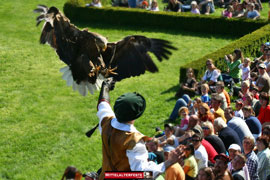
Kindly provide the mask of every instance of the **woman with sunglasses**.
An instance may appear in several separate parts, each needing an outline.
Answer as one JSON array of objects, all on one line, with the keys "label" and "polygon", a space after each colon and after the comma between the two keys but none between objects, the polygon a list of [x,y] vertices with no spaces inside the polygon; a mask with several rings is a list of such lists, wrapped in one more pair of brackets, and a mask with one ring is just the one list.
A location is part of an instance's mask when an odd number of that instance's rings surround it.
[{"label": "woman with sunglasses", "polygon": [[218,154],[222,153],[226,153],[226,149],[224,144],[222,140],[216,135],[214,133],[214,128],[212,123],[208,121],[204,122],[203,121],[201,125],[203,130],[204,135],[204,139],[208,141],[214,148]]}]

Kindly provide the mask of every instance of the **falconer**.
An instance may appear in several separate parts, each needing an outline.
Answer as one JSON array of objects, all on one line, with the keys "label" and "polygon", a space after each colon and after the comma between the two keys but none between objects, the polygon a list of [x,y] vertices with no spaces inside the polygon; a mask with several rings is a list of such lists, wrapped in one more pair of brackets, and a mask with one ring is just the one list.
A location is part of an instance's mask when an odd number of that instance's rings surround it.
[{"label": "falconer", "polygon": [[113,89],[115,83],[111,80],[104,81],[102,85],[98,102],[98,110],[97,115],[99,119],[99,128],[102,138],[102,150],[103,152],[102,169],[99,179],[104,179],[105,171],[152,171],[154,178],[165,171],[169,166],[175,163],[179,160],[180,151],[177,149],[169,154],[169,159],[163,163],[157,164],[151,161],[148,161],[148,152],[145,145],[146,136],[139,132],[134,125],[135,120],[139,118],[143,113],[146,107],[146,103],[144,97],[137,93],[127,93],[120,96],[116,101],[114,107],[114,113],[110,105],[109,91]]}]

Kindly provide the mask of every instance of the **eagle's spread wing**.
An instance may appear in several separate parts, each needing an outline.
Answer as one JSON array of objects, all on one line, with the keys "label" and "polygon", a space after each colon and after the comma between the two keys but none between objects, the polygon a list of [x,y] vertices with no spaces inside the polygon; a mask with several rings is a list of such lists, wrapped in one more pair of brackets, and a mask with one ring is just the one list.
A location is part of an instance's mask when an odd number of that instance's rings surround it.
[{"label": "eagle's spread wing", "polygon": [[39,5],[37,9],[33,11],[42,14],[36,18],[38,26],[43,20],[45,21],[40,38],[40,44],[48,44],[54,48],[59,57],[69,68],[64,68],[60,71],[64,73],[63,77],[67,82],[68,85],[73,86],[74,90],[79,90],[84,96],[87,92],[87,87],[92,94],[100,86],[101,82],[97,82],[99,71],[105,68],[105,65],[102,58],[100,52],[106,49],[107,44],[107,40],[102,36],[96,33],[88,32],[88,30],[79,30],[77,27],[70,23],[69,19],[62,14],[57,8],[53,7],[48,8],[43,5]]},{"label": "eagle's spread wing", "polygon": [[112,75],[115,80],[119,81],[126,78],[133,76],[138,76],[145,73],[146,70],[152,72],[157,72],[158,68],[157,67],[150,56],[149,56],[148,52],[152,52],[156,56],[159,61],[161,61],[168,58],[171,53],[169,50],[177,49],[171,45],[170,42],[164,40],[158,39],[153,39],[142,36],[134,35],[136,36],[127,36],[122,40],[115,43],[108,43],[106,51],[102,53],[103,57],[105,63],[107,68],[113,68],[118,67],[115,71],[118,75]]},{"label": "eagle's spread wing", "polygon": [[142,36],[127,36],[122,40],[115,43],[108,43],[106,38],[96,33],[90,32],[87,30],[79,30],[77,27],[70,23],[69,19],[62,14],[56,7],[51,7],[49,8],[43,5],[37,5],[39,6],[33,11],[41,14],[36,18],[38,26],[43,20],[45,21],[40,38],[40,44],[48,44],[54,48],[59,57],[67,66],[60,70],[63,74],[63,79],[67,81],[67,85],[72,86],[74,90],[78,90],[82,95],[86,95],[89,90],[92,93],[99,88],[105,77],[113,77],[118,81],[133,76],[138,76],[145,73],[145,71],[156,72],[159,70],[147,52],[152,52],[157,58],[160,61],[167,59],[171,53],[170,50],[176,49],[167,41],[159,39],[152,39]]}]

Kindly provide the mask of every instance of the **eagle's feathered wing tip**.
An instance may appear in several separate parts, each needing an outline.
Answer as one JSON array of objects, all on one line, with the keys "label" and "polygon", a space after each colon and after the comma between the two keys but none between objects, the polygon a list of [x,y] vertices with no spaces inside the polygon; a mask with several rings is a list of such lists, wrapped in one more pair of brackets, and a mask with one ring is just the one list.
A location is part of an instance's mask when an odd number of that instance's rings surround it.
[{"label": "eagle's feathered wing tip", "polygon": [[72,87],[74,91],[78,91],[82,96],[86,96],[88,94],[88,90],[91,94],[94,94],[94,92],[100,89],[103,81],[105,80],[105,77],[102,75],[100,73],[97,79],[95,84],[92,84],[88,82],[84,81],[79,84],[76,83],[76,81],[74,81],[71,70],[70,70],[69,66],[66,66],[62,68],[61,67],[60,72],[63,73],[62,78],[63,79],[66,81],[67,86],[72,86]]}]

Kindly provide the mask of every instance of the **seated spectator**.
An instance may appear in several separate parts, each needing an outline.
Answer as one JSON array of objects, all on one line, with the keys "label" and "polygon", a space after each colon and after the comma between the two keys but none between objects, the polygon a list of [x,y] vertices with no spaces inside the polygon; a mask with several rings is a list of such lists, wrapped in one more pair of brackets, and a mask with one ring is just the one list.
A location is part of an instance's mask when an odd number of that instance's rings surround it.
[{"label": "seated spectator", "polygon": [[153,0],[151,4],[150,11],[159,11],[158,2],[155,0]]},{"label": "seated spectator", "polygon": [[200,169],[204,167],[208,167],[208,155],[204,146],[201,144],[202,138],[200,135],[195,133],[192,137],[192,142],[194,146],[195,150],[195,158],[198,164],[198,169]]},{"label": "seated spectator", "polygon": [[210,121],[212,124],[214,120],[214,116],[210,111],[210,110],[209,106],[205,103],[201,103],[200,105],[199,103],[198,116],[200,120],[200,122],[203,122]]},{"label": "seated spectator", "polygon": [[255,146],[255,141],[253,137],[251,136],[249,137],[245,137],[243,141],[243,147],[244,153],[247,159],[247,161],[246,163],[248,168],[249,176],[251,180],[256,179],[258,179],[258,159],[254,151],[253,150]]},{"label": "seated spectator", "polygon": [[255,20],[259,18],[260,17],[260,13],[256,10],[255,11],[255,7],[254,3],[250,3],[248,6],[248,10],[246,18],[247,16],[248,19],[252,19]]},{"label": "seated spectator", "polygon": [[229,127],[227,127],[227,125],[222,118],[216,118],[214,121],[214,128],[216,133],[218,133],[218,137],[222,140],[224,144],[226,149],[228,149],[231,144],[239,144],[237,145],[242,146],[242,144],[238,135],[234,130]]},{"label": "seated spectator", "polygon": [[261,92],[260,95],[259,99],[260,101],[261,107],[259,113],[258,118],[260,121],[262,125],[263,128],[266,125],[270,124],[270,111],[269,98],[269,94],[264,92]]},{"label": "seated spectator", "polygon": [[225,55],[225,60],[227,64],[228,68],[229,69],[228,74],[222,74],[223,80],[225,83],[226,84],[230,84],[232,89],[233,84],[232,84],[229,82],[238,83],[240,81],[241,73],[240,69],[238,67],[241,63],[243,60],[243,55],[241,50],[239,49],[235,49],[233,53],[233,55]]},{"label": "seated spectator", "polygon": [[178,112],[181,107],[187,107],[188,105],[191,101],[190,102],[190,97],[187,95],[183,95],[182,98],[181,98],[177,100],[172,112],[171,113],[169,119],[171,121],[175,121],[179,116]]},{"label": "seated spectator", "polygon": [[255,112],[255,116],[259,116],[258,115],[260,111],[261,106],[260,101],[254,98],[253,93],[249,92],[247,93],[246,93],[244,97],[244,101],[242,102],[244,102],[244,106],[248,106],[248,105],[252,107],[253,111]]},{"label": "seated spectator", "polygon": [[250,64],[250,60],[249,58],[245,58],[243,63],[242,63],[237,67],[242,70],[242,74],[241,77],[242,81],[249,80],[250,78],[250,66],[249,68]]},{"label": "seated spectator", "polygon": [[210,59],[209,58],[206,62],[207,69],[203,77],[202,76],[202,80],[198,83],[197,89],[199,93],[200,89],[200,88],[202,84],[207,83],[209,86],[211,91],[215,92],[214,87],[216,83],[218,80],[222,80],[221,73],[220,75],[220,70],[217,69],[213,63],[214,62]]},{"label": "seated spectator", "polygon": [[194,147],[195,146],[191,143],[187,145],[184,150],[185,156],[183,168],[186,175],[186,180],[191,179],[195,179],[198,173],[198,166],[194,156],[195,151]]},{"label": "seated spectator", "polygon": [[215,179],[221,180],[219,179],[226,180],[233,180],[233,179],[230,172],[229,172],[227,168],[228,166],[229,159],[228,156],[222,153],[218,155],[215,158],[216,162],[214,166],[213,173],[214,171]]},{"label": "seated spectator", "polygon": [[245,13],[245,11],[243,7],[243,4],[238,4],[236,7],[235,11],[234,9],[233,17],[238,18],[244,17]]},{"label": "seated spectator", "polygon": [[246,106],[243,108],[244,118],[245,116],[245,121],[249,128],[255,140],[256,139],[261,135],[261,131],[262,127],[260,122],[257,118],[257,117],[254,116],[255,114],[251,106]]},{"label": "seated spectator", "polygon": [[258,138],[257,139],[257,143],[258,155],[257,153],[259,163],[258,166],[258,174],[260,179],[266,179],[270,174],[270,157],[269,142],[269,138],[266,136],[262,136]]},{"label": "seated spectator", "polygon": [[86,4],[86,8],[87,7],[91,6],[101,8],[102,6],[101,2],[99,1],[101,0],[93,0],[90,4]]},{"label": "seated spectator", "polygon": [[142,9],[148,9],[149,4],[148,3],[146,0],[143,0],[140,5],[139,7]]},{"label": "seated spectator", "polygon": [[177,97],[181,97],[185,94],[189,95],[190,97],[194,97],[195,95],[195,89],[197,82],[195,78],[193,69],[192,68],[188,68],[187,71],[186,75],[187,77],[185,82],[184,83],[180,83],[180,87],[178,91],[175,96]]},{"label": "seated spectator", "polygon": [[[179,109],[179,115],[181,118],[180,126],[175,127],[177,128],[177,132],[179,131],[181,131],[182,132],[187,130],[189,121],[189,112],[187,107],[183,107]],[[180,135],[182,134],[181,132]],[[175,133],[177,134],[179,133]],[[178,129],[179,128],[181,129]]]},{"label": "seated spectator", "polygon": [[210,98],[208,92],[209,92],[209,88],[208,84],[204,83],[206,84],[202,84],[201,87],[201,98],[202,102],[207,104],[210,105]]},{"label": "seated spectator", "polygon": [[270,77],[270,63],[269,63],[266,68],[266,71],[269,77]]},{"label": "seated spectator", "polygon": [[251,85],[250,83],[251,87],[256,87],[256,82],[258,78],[258,74],[255,72],[251,72],[250,75],[251,81]]},{"label": "seated spectator", "polygon": [[128,7],[131,8],[136,8],[137,6],[137,1],[135,0],[128,0]]},{"label": "seated spectator", "polygon": [[262,63],[258,65],[259,76],[256,82],[256,87],[257,87],[259,92],[264,92],[269,93],[270,91],[270,78],[267,73],[266,71],[266,67],[264,63]]},{"label": "seated spectator", "polygon": [[146,145],[148,152],[151,152],[155,154],[157,158],[156,161],[157,159],[157,164],[159,164],[165,161],[164,158],[164,153],[159,147],[158,143],[158,139],[154,138],[152,139],[146,143]]},{"label": "seated spectator", "polygon": [[215,9],[213,0],[201,0],[199,4],[200,13],[202,14],[209,15],[211,13],[215,12]]},{"label": "seated spectator", "polygon": [[222,17],[229,18],[231,18],[233,14],[234,10],[233,11],[233,6],[230,5],[228,6],[227,7],[224,11],[223,9],[221,16],[222,14]]},{"label": "seated spectator", "polygon": [[216,93],[213,93],[211,97],[211,107],[212,107],[211,111],[213,114],[215,119],[216,118],[220,117],[225,121],[223,122],[227,122],[227,121],[224,115],[224,111],[221,109],[221,105],[222,101],[223,100],[221,96]]},{"label": "seated spectator", "polygon": [[238,180],[242,179],[246,179],[245,177],[245,173],[243,169],[245,165],[246,161],[246,160],[245,156],[241,154],[237,154],[232,161],[232,168],[233,166],[232,176],[234,180],[238,179]]},{"label": "seated spectator", "polygon": [[197,180],[211,180],[215,179],[215,177],[211,168],[209,167],[204,167],[206,168],[201,168],[198,173]]},{"label": "seated spectator", "polygon": [[200,12],[196,1],[192,1],[191,4],[191,13],[194,14],[200,14]]},{"label": "seated spectator", "polygon": [[244,81],[241,83],[241,87],[239,88],[237,87],[233,88],[233,95],[237,97],[242,99],[244,102],[245,98],[245,94],[249,92],[250,87],[250,83],[247,79],[246,81]]},{"label": "seated spectator", "polygon": [[218,81],[216,84],[216,92],[222,99],[220,108],[223,110],[224,110],[228,107],[226,97],[224,93],[224,83],[222,81]]},{"label": "seated spectator", "polygon": [[243,106],[243,101],[241,99],[238,99],[237,101],[236,99],[235,106],[236,111],[235,109],[234,114],[237,118],[238,117],[242,119],[244,119],[244,115],[242,110]]},{"label": "seated spectator", "polygon": [[270,140],[270,125],[267,125],[263,127],[262,131],[262,135],[265,135],[269,137]]},{"label": "seated spectator", "polygon": [[231,128],[237,133],[239,137],[241,142],[243,141],[244,137],[248,136],[252,136],[252,134],[249,129],[247,125],[243,119],[234,116],[234,112],[232,108],[231,107],[227,107],[225,111],[225,116],[227,120],[227,126]]},{"label": "seated spectator", "polygon": [[165,149],[172,146],[172,147],[176,148],[179,144],[178,140],[174,135],[174,126],[171,124],[165,124],[164,127],[165,135],[161,137],[160,137],[157,139],[161,142],[160,143],[159,145]]},{"label": "seated spectator", "polygon": [[[128,0],[112,0],[112,6],[126,7],[130,7],[129,6]],[[135,1],[135,5],[136,7],[136,3]]]},{"label": "seated spectator", "polygon": [[182,12],[181,11],[181,3],[179,1],[175,0],[169,0],[168,5],[165,9],[165,11]]},{"label": "seated spectator", "polygon": [[[165,172],[165,180],[176,179],[185,179],[185,174],[183,169],[180,165],[179,163],[174,163],[174,164],[168,167]],[[164,152],[164,155],[166,161],[169,157],[169,154],[170,150],[168,150]]]},{"label": "seated spectator", "polygon": [[204,139],[208,141],[215,149],[217,153],[226,153],[226,150],[223,142],[218,136],[214,134],[214,128],[212,123],[208,121],[204,122],[203,122],[201,126],[202,126],[204,137]]}]

